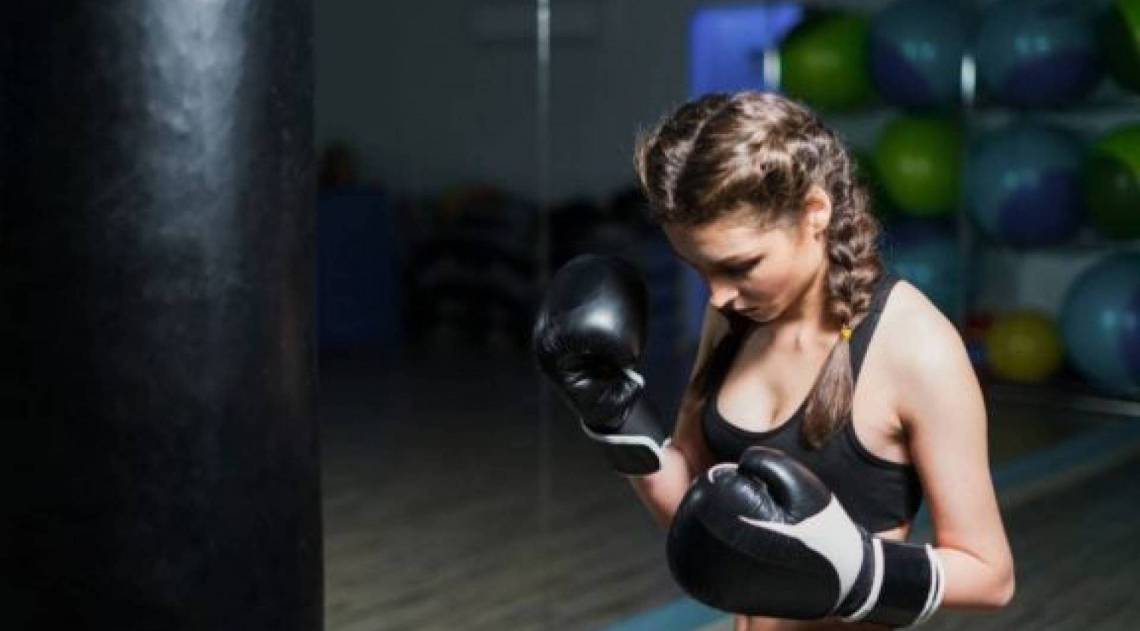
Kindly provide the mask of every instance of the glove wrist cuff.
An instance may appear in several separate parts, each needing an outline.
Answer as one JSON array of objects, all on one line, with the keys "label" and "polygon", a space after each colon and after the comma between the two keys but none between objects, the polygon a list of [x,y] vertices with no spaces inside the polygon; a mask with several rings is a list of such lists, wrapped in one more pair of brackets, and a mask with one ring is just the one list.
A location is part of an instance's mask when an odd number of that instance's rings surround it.
[{"label": "glove wrist cuff", "polygon": [[889,541],[871,537],[868,542],[871,553],[858,586],[861,592],[855,601],[862,603],[853,610],[842,611],[847,622],[864,621],[887,625],[893,628],[916,626],[926,621],[940,607],[944,593],[944,574],[939,557],[929,544],[921,545]]},{"label": "glove wrist cuff", "polygon": [[662,426],[654,409],[644,398],[640,396],[629,411],[625,420],[615,432],[602,432],[580,420],[583,431],[587,436],[601,445],[605,456],[613,468],[620,473],[631,476],[643,476],[658,472],[662,467],[663,451],[669,442],[668,434]]}]

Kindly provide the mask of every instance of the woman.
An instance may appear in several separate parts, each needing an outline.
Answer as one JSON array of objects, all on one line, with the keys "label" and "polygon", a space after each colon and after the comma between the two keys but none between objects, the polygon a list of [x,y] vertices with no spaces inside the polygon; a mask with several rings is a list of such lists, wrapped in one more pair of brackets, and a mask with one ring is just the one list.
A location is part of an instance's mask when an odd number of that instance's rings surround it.
[{"label": "woman", "polygon": [[[660,471],[630,479],[640,497],[662,525],[668,525],[693,478],[719,462],[735,462],[749,445],[778,447],[809,467],[832,490],[856,523],[886,539],[905,540],[922,497],[929,503],[936,552],[945,576],[943,607],[990,609],[1005,606],[1014,594],[1013,564],[988,468],[985,405],[964,346],[953,325],[915,287],[884,272],[876,248],[878,229],[844,143],[807,108],[772,93],[711,94],[682,106],[637,142],[636,169],[656,222],[661,225],[677,254],[703,276],[711,293],[693,373],[670,444],[662,451]],[[738,616],[736,630],[856,628],[830,620],[805,622]]]}]

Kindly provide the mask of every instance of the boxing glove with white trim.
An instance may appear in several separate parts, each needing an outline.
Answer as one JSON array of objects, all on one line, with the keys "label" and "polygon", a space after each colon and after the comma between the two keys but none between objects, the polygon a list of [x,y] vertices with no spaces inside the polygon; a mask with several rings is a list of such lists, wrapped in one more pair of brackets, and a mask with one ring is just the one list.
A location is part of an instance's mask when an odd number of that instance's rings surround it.
[{"label": "boxing glove with white trim", "polygon": [[648,475],[661,469],[662,450],[668,443],[668,434],[644,393],[644,379],[636,368],[645,347],[648,312],[648,293],[644,282],[634,265],[616,257],[583,254],[564,265],[551,280],[539,310],[533,333],[534,349],[540,366],[578,416],[586,434],[603,446],[606,457],[617,471],[627,475]]},{"label": "boxing glove with white trim", "polygon": [[745,451],[738,464],[716,465],[695,480],[675,513],[668,537],[667,554],[671,571],[680,586],[696,599],[712,607],[733,613],[791,619],[817,619],[836,615],[849,622],[864,621],[899,627],[921,624],[939,608],[944,591],[942,566],[931,546],[878,539],[853,522],[835,496],[810,469],[777,449],[753,446]]}]

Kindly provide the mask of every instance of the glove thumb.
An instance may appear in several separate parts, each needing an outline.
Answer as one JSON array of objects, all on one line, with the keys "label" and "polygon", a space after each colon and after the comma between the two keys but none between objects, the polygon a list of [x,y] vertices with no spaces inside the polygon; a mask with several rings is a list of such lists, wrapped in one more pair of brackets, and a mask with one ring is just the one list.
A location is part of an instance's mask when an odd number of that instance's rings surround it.
[{"label": "glove thumb", "polygon": [[797,523],[823,511],[832,500],[832,493],[822,481],[808,468],[790,456],[777,449],[756,446],[748,448],[741,456],[737,473],[762,483],[767,487],[768,493],[777,505],[781,506],[789,523]]}]

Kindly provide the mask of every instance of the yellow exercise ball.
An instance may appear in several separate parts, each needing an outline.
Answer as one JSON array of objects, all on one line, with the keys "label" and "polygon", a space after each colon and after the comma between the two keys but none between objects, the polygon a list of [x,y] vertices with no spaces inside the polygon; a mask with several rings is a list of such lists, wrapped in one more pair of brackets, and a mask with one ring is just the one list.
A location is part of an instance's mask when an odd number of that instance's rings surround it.
[{"label": "yellow exercise ball", "polygon": [[999,378],[1021,383],[1039,383],[1047,381],[1060,369],[1063,359],[1063,348],[1058,328],[1052,318],[1036,310],[1018,310],[999,315],[994,321],[985,338],[986,356],[992,373]]}]

